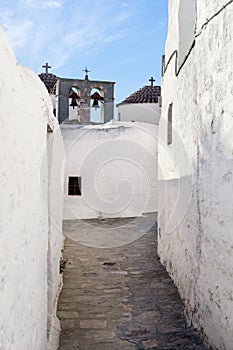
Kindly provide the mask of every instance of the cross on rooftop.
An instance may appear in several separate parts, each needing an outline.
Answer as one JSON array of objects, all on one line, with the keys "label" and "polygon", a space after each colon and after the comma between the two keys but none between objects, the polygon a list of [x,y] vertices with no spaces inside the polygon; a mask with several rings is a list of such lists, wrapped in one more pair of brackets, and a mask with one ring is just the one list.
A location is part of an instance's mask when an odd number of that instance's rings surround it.
[{"label": "cross on rooftop", "polygon": [[85,78],[87,81],[88,79],[88,73],[90,72],[87,68],[86,66],[85,69],[83,71],[86,73]]},{"label": "cross on rooftop", "polygon": [[53,67],[49,66],[49,65],[46,61],[46,64],[41,67],[44,68],[45,68],[45,73],[48,74],[48,72],[49,74],[48,69]]},{"label": "cross on rooftop", "polygon": [[151,79],[148,80],[151,82],[151,86],[153,86],[153,84],[155,81],[155,80],[152,76]]}]

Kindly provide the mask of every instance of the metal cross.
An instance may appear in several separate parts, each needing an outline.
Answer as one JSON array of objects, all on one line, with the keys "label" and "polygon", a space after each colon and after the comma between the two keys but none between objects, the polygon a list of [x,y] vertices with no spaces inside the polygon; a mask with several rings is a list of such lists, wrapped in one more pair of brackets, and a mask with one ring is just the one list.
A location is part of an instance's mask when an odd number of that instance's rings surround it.
[{"label": "metal cross", "polygon": [[90,72],[87,68],[86,66],[85,69],[83,71],[86,73],[85,78],[87,81],[88,79],[88,73]]},{"label": "metal cross", "polygon": [[49,65],[46,61],[46,64],[41,67],[44,68],[45,68],[45,73],[48,74],[48,72],[49,74],[48,69],[53,67],[49,66]]},{"label": "metal cross", "polygon": [[153,84],[155,81],[155,80],[152,76],[151,79],[148,80],[151,82],[151,86],[153,86]]}]

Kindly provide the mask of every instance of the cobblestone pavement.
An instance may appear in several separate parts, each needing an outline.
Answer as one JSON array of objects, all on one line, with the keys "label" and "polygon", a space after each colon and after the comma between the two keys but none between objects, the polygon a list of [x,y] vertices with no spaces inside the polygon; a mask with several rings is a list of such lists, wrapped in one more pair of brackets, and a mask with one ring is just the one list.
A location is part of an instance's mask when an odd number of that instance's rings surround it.
[{"label": "cobblestone pavement", "polygon": [[[65,222],[64,227],[65,234],[83,243],[92,245],[92,247],[87,246],[66,238],[64,256],[67,261],[64,273],[64,286],[60,296],[58,308],[58,316],[61,322],[60,350],[153,350],[202,350],[207,349],[195,332],[187,327],[183,313],[183,306],[173,283],[159,261],[156,251],[156,225],[152,226],[155,219],[152,215],[135,220],[123,219],[94,220],[90,222],[75,221]],[[119,229],[131,238],[131,243],[111,248],[109,242],[113,245],[113,237],[117,237]],[[86,237],[86,228],[87,222],[92,236],[97,235],[103,246],[108,246],[109,248],[96,248],[90,242],[90,236]],[[102,242],[98,235],[100,228],[105,230],[101,233]],[[137,239],[132,242],[134,231]],[[149,231],[142,236],[142,230]],[[80,232],[84,231],[83,238]],[[138,237],[136,233],[140,233]]]}]

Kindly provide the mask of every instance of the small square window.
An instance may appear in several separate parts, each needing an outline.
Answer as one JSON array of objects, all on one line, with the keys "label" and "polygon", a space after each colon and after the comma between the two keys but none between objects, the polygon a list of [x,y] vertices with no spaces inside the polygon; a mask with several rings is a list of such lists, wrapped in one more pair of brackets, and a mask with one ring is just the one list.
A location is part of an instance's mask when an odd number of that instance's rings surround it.
[{"label": "small square window", "polygon": [[68,190],[68,195],[74,195],[81,196],[81,177],[69,177]]}]

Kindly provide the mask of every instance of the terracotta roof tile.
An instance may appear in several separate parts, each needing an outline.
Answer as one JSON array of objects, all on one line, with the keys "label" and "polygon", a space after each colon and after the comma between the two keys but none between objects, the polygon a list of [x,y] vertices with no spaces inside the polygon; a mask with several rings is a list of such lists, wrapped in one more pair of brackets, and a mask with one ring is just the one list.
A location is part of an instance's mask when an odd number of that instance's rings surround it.
[{"label": "terracotta roof tile", "polygon": [[39,74],[40,79],[43,81],[49,93],[55,92],[54,89],[55,91],[55,86],[58,79],[58,77],[50,73],[43,73]]},{"label": "terracotta roof tile", "polygon": [[123,101],[117,105],[125,104],[138,103],[158,103],[158,98],[161,94],[161,87],[159,86],[145,86],[132,94]]}]

